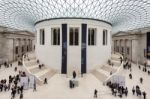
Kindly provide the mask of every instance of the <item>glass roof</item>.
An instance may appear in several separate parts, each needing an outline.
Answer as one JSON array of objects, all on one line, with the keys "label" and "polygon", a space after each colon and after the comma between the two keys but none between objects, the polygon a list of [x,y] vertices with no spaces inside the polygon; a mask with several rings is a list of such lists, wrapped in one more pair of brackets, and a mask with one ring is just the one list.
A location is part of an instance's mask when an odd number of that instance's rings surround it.
[{"label": "glass roof", "polygon": [[92,18],[106,21],[112,24],[113,28],[113,33],[117,32],[118,31],[123,31],[130,30],[138,28],[149,27],[150,25],[150,0],[0,0],[0,25],[19,29],[33,31],[35,30],[34,24],[39,21],[45,19],[53,18],[66,17],[73,17]]}]

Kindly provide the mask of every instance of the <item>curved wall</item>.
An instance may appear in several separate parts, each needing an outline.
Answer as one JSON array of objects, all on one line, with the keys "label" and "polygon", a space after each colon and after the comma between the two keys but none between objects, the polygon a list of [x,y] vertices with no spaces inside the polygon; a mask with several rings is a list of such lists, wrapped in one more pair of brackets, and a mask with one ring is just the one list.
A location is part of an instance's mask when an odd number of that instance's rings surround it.
[{"label": "curved wall", "polygon": [[[71,70],[77,70],[75,71],[81,72],[81,47],[82,41],[82,29],[81,24],[87,24],[87,29],[86,42],[87,40],[86,47],[86,68],[87,72],[88,72],[103,64],[105,64],[110,57],[111,55],[111,30],[112,28],[110,24],[100,21],[85,19],[57,19],[53,20],[49,20],[40,22],[36,24],[37,36],[36,51],[36,55],[39,60],[45,64],[61,72],[62,54],[62,34],[63,36],[62,29],[62,24],[67,24],[67,72],[69,73],[73,71]],[[77,46],[73,46],[69,45],[69,28],[71,27],[78,27],[79,29],[79,45]],[[59,46],[55,45],[51,45],[51,28],[55,28],[53,27],[59,27],[60,29],[60,44]],[[88,28],[96,28],[96,45],[92,46],[89,46],[88,43]],[[44,29],[45,31],[45,43],[44,45],[40,45],[39,41],[40,39],[40,29]],[[103,45],[103,30],[105,29],[108,31],[107,38],[107,45]]]}]

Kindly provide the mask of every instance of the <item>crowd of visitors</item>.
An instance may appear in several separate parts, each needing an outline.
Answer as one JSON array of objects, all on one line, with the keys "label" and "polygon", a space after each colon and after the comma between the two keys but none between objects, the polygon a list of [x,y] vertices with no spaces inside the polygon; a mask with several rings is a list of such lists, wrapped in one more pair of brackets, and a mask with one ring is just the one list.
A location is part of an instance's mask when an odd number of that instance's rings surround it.
[{"label": "crowd of visitors", "polygon": [[0,69],[1,69],[3,65],[5,68],[13,67],[12,66],[11,62],[9,65],[9,63],[5,61],[3,64],[0,64]]},{"label": "crowd of visitors", "polygon": [[[42,69],[44,66],[44,64],[40,64],[39,58],[38,60],[37,58],[36,62],[38,65],[39,69]],[[28,54],[25,54],[24,57],[26,59],[29,61],[30,61],[30,57],[29,59]]]},{"label": "crowd of visitors", "polygon": [[[107,86],[111,89],[112,95],[117,96],[119,96],[121,98],[124,96],[122,95],[127,96],[128,96],[128,88],[124,86],[119,85],[118,83],[112,83],[110,80],[108,83],[107,81]],[[129,76],[130,80],[131,79],[133,78],[132,71],[132,65],[130,61],[126,58],[124,58],[120,57],[120,63],[124,62],[123,63],[123,68],[130,71]],[[140,97],[143,96],[143,99],[146,99],[146,95],[147,95],[145,91],[141,91],[140,87],[138,86],[140,85],[135,85],[135,88],[133,85],[132,92],[134,96],[135,94]],[[150,74],[150,70],[147,69],[148,67],[146,63],[145,63],[143,67],[139,65],[139,69],[143,71],[143,72],[147,72],[149,76]],[[94,97],[98,98],[97,97],[97,92],[98,92],[95,88],[94,93]],[[141,77],[140,76],[139,81],[142,85],[143,83],[143,78]],[[109,64],[112,62],[108,61]]]},{"label": "crowd of visitors", "polygon": [[144,66],[139,65],[139,69],[148,74],[149,76],[150,74],[150,70],[146,68],[149,68],[147,64],[148,63],[144,63]]},{"label": "crowd of visitors", "polygon": [[128,69],[128,70],[132,71],[132,65],[130,61],[126,59],[124,61],[123,67],[124,69]]},{"label": "crowd of visitors", "polygon": [[146,92],[144,90],[143,93],[138,85],[136,85],[135,89],[133,85],[132,92],[134,96],[136,92],[136,95],[139,96],[143,95],[143,98],[146,99]]},{"label": "crowd of visitors", "polygon": [[[1,79],[0,82],[0,92],[4,92],[11,91],[11,99],[14,99],[16,95],[19,95],[20,99],[23,99],[23,86],[20,85],[20,77],[25,77],[26,75],[26,73],[22,71],[19,71],[18,74],[14,75],[16,76],[12,75],[8,75],[10,76],[7,78]],[[0,66],[3,66],[4,65],[4,67],[8,68],[9,66],[12,67],[12,64],[9,64],[6,62],[5,61],[3,65]],[[18,69],[15,69],[15,73],[17,70]],[[16,66],[15,68],[17,68]]]},{"label": "crowd of visitors", "polygon": [[[19,99],[23,99],[23,95],[24,85],[21,85],[20,81],[20,77],[26,77],[27,76],[25,72],[23,71],[18,70],[17,66],[12,66],[12,63],[9,64],[8,62],[4,62],[4,63],[0,65],[0,67],[4,66],[4,68],[12,68],[10,67],[14,68],[14,72],[16,72],[16,75],[9,75],[9,77],[8,78],[4,78],[0,80],[0,92],[9,92],[10,90],[11,98],[12,99],[13,99],[18,95],[19,95]],[[33,89],[35,92],[36,90],[36,84],[35,82]],[[17,62],[19,63],[18,66],[20,63],[20,61]]]},{"label": "crowd of visitors", "polygon": [[[19,63],[17,64],[18,66],[12,66],[12,63],[10,63],[6,62],[6,61],[1,64],[0,65],[0,69],[3,67],[7,68],[12,67],[14,68],[14,72],[16,72],[16,75],[10,75],[8,76],[10,77],[6,78],[0,80],[0,92],[9,92],[10,90],[11,95],[11,99],[13,99],[17,96],[19,95],[19,99],[23,99],[23,96],[24,84],[22,85],[20,81],[21,78],[19,77],[25,77],[27,76],[25,72],[21,71],[19,71],[18,67],[19,66],[20,66],[24,65],[22,63],[22,59],[18,59],[20,60],[16,63]],[[45,64],[40,64],[39,60],[37,60],[37,64],[39,64],[39,69],[41,69],[44,65]],[[26,61],[30,61],[30,57],[29,59],[28,54],[26,54],[25,53],[24,58],[28,60]],[[33,86],[33,92],[38,90],[36,88],[36,83],[34,83]],[[44,79],[43,83],[46,84],[48,84],[47,78],[44,78]]]},{"label": "crowd of visitors", "polygon": [[[119,96],[121,98],[124,96],[122,95],[128,96],[128,88],[123,86],[121,86],[117,83],[111,83],[111,81],[109,81],[108,83],[107,81],[107,86],[111,89],[112,95],[117,96]],[[136,92],[136,95],[139,96],[143,95],[143,98],[146,99],[146,93],[144,90],[143,92],[141,91],[139,86],[137,84],[135,89],[133,85],[132,92],[134,96]]]},{"label": "crowd of visitors", "polygon": [[[18,74],[14,76],[15,75],[10,75],[8,79],[7,78],[0,80],[0,92],[4,92],[11,91],[11,99],[13,99],[17,96],[15,95],[19,95],[19,98],[22,99],[23,99],[23,94],[24,86],[22,85],[20,85],[20,77],[24,77],[27,76],[25,72],[21,71],[20,70]],[[121,98],[124,96],[128,96],[128,87],[123,86],[118,84],[119,83],[112,83],[110,80],[108,83],[107,81],[107,86],[111,89],[112,95],[117,96],[119,96]],[[120,58],[120,59],[121,64],[124,60],[123,68],[129,70],[130,70],[129,77],[131,79],[133,78],[132,73],[132,66],[131,62],[126,59],[123,59],[121,56]],[[139,96],[143,96],[144,99],[146,99],[146,97],[147,93],[145,91],[141,91],[141,87],[140,89],[139,85],[134,86],[136,87],[133,86],[132,90],[132,94],[135,95]],[[139,69],[143,71],[144,72],[148,72],[148,75],[150,75],[150,71],[147,68],[147,64],[144,64],[143,68],[139,64]],[[1,66],[4,66],[6,68],[12,67],[12,64],[9,64],[6,62],[5,61],[3,65],[1,65],[0,66],[1,69]],[[72,82],[70,79],[70,88],[74,88],[75,84],[73,80]],[[94,91],[94,97],[97,98],[98,91],[96,88]],[[44,65],[45,64],[40,64],[39,60],[37,60],[37,62],[39,65],[39,69],[41,69]],[[76,79],[76,73],[74,70],[72,74],[73,79]],[[142,85],[143,82],[143,78],[141,77],[140,76],[139,80]],[[33,86],[33,91],[36,91],[36,82]],[[44,84],[45,84],[49,83],[47,82],[47,78],[44,79]],[[17,67],[14,67],[14,71],[16,72],[18,71]],[[20,61],[18,61],[18,65],[22,65],[22,62]],[[112,66],[111,61],[109,61],[108,60],[108,64],[109,62]],[[112,72],[109,73],[112,75]]]},{"label": "crowd of visitors", "polygon": [[123,95],[127,96],[128,94],[128,88],[120,85],[117,83],[111,83],[111,81],[110,81],[108,82],[107,83],[107,87],[108,85],[111,90],[112,94],[112,95],[117,96],[119,96],[121,99]]}]

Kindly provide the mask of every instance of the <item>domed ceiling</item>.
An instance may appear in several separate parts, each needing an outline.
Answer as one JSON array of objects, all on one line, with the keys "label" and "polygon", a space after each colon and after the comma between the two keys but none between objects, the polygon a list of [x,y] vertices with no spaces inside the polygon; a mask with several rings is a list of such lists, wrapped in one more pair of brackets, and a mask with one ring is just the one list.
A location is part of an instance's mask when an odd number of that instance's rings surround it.
[{"label": "domed ceiling", "polygon": [[112,24],[113,28],[113,33],[115,33],[119,31],[125,31],[139,28],[148,27],[150,26],[150,0],[0,0],[0,25],[3,26],[14,28],[18,29],[31,31],[35,31],[35,23],[41,20],[53,18],[68,17],[86,18],[90,18],[102,20],[106,21]]}]

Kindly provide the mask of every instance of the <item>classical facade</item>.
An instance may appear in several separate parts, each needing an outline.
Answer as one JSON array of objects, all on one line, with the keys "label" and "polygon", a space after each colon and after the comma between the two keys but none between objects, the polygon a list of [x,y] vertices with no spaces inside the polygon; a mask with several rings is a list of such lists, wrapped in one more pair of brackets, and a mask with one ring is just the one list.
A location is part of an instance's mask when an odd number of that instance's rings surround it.
[{"label": "classical facade", "polygon": [[20,31],[15,29],[4,27],[0,27],[0,63],[3,63],[5,61],[10,62],[15,61],[21,57],[23,57],[21,56],[27,52],[34,50],[34,44],[35,40],[34,42],[35,38],[34,40],[35,37],[33,33],[26,31]]},{"label": "classical facade", "polygon": [[147,61],[147,34],[149,30],[150,32],[149,28],[142,28],[144,29],[135,30],[124,32],[118,32],[118,33],[113,35],[112,40],[113,40],[112,44],[112,48],[113,52],[118,52],[124,55],[124,57],[126,57],[130,60],[136,63],[137,63],[137,62],[142,64]]},{"label": "classical facade", "polygon": [[36,54],[39,60],[52,68],[57,70],[61,73],[70,73],[74,70],[78,71],[80,73],[86,73],[107,62],[111,55],[111,30],[112,28],[110,23],[99,20],[84,18],[60,18],[58,19],[53,19],[45,20],[41,21],[36,24],[37,36],[36,50]]}]

